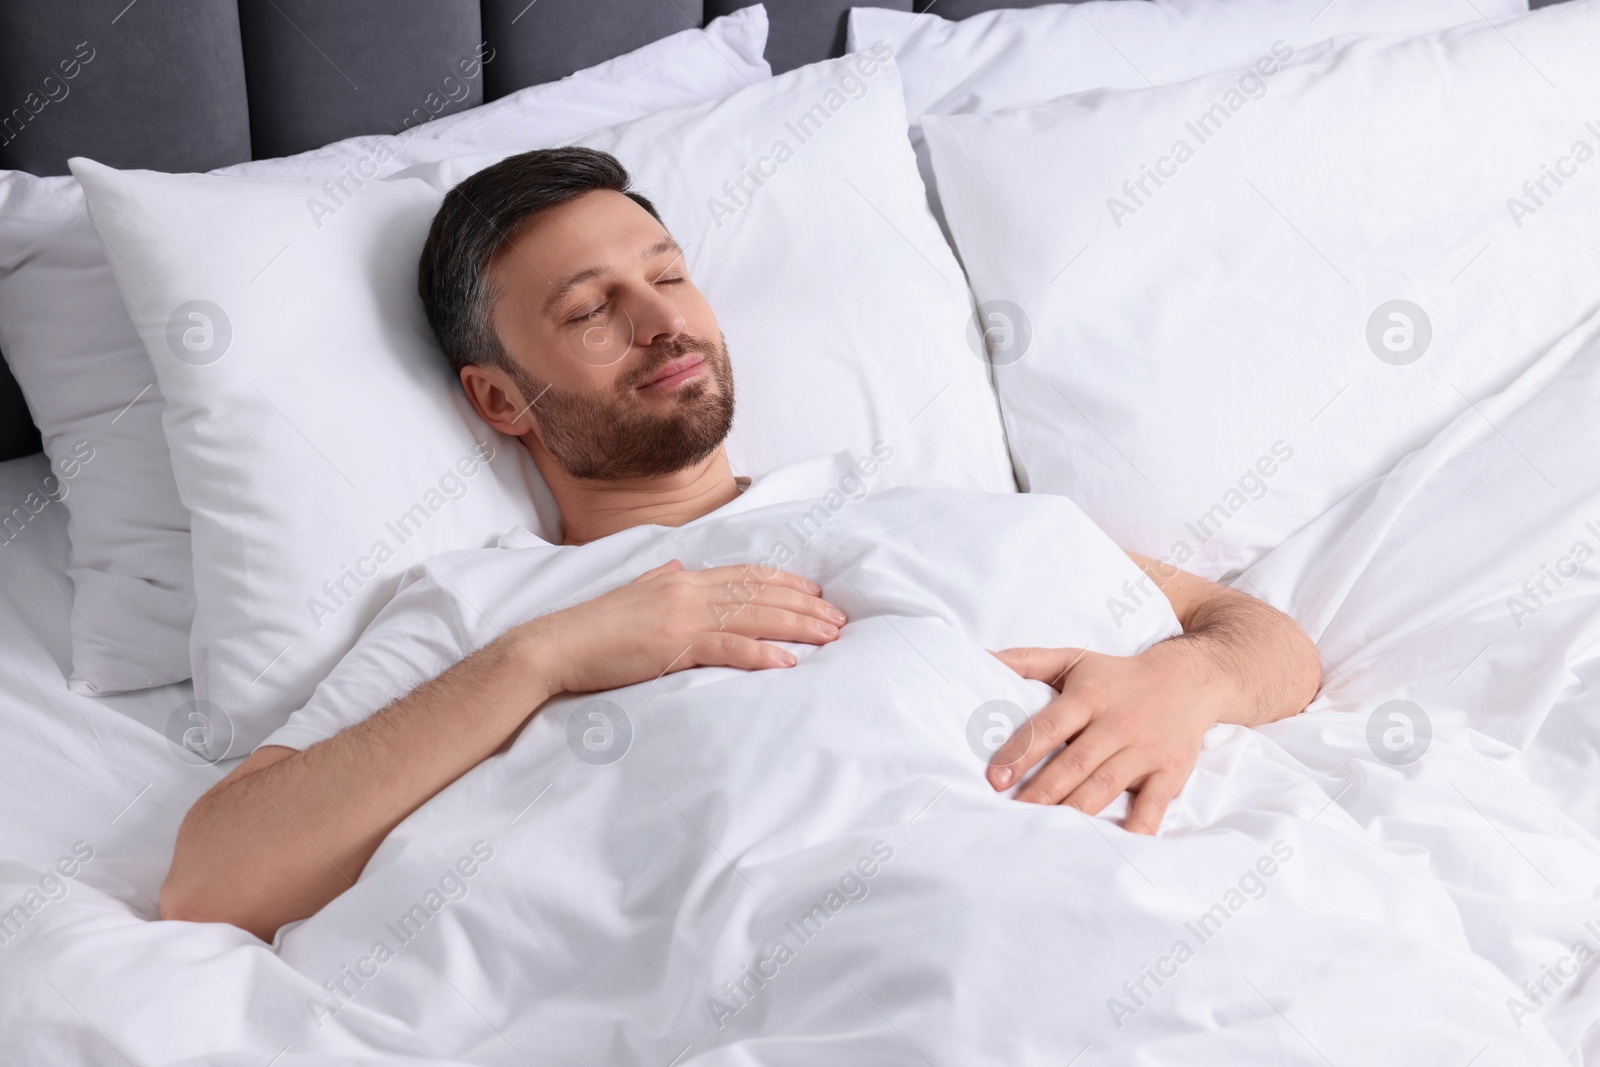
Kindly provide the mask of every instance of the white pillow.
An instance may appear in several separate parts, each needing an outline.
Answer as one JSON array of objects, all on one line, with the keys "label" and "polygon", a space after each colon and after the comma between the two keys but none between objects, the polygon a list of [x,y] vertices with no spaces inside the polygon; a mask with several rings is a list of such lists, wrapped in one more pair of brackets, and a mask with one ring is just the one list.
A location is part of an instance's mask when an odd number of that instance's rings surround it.
[{"label": "white pillow", "polygon": [[[74,586],[72,690],[101,695],[180,680],[190,675],[189,637],[194,605],[188,513],[180,502],[160,421],[163,401],[147,356],[120,297],[100,241],[90,225],[82,191],[74,178],[0,172],[0,346],[27,399],[50,458],[62,474],[75,473],[67,489]],[[218,173],[249,175],[381,176],[461,148],[447,139],[477,143],[555,141],[667,108],[718,99],[771,76],[763,55],[768,28],[764,8],[758,4],[554,82],[388,136],[357,137],[297,156],[238,164]]]},{"label": "white pillow", "polygon": [[[510,152],[510,148],[452,163],[365,185],[319,231],[306,209],[320,182],[118,171],[74,159],[127,302],[167,398],[165,427],[180,491],[193,516],[197,610],[193,634],[197,690],[233,721],[234,751],[246,751],[300,707],[393,591],[406,567],[447,549],[485,546],[513,524],[550,531],[555,515],[521,444],[494,436],[471,412],[426,324],[415,290],[415,262],[445,187]],[[1014,490],[987,368],[963,336],[972,303],[962,273],[924,206],[904,128],[903,96],[891,61],[859,75],[863,55],[792,71],[715,103],[664,113],[581,139],[618,155],[686,248],[691,271],[719,314],[734,358],[739,410],[735,460],[745,473],[882,439],[894,449],[892,478]],[[765,158],[776,170],[728,215],[725,184]],[[458,460],[483,447],[494,459],[443,487]],[[408,511],[422,520],[402,538],[396,520]],[[812,125],[803,144],[792,126],[809,113]],[[184,358],[185,330],[201,354]]]},{"label": "white pillow", "polygon": [[924,119],[952,230],[988,331],[1014,462],[1027,488],[1069,495],[1123,545],[1218,578],[1245,567],[1365,480],[1383,473],[1476,399],[1505,384],[1600,301],[1600,64],[1600,0],[1575,0],[1506,22],[1405,40],[1358,38],[1323,44],[1287,66],[1264,48],[1259,66],[1166,88],[1080,94],[1029,110]]},{"label": "white pillow", "polygon": [[1160,0],[1132,3],[1122,0],[1088,0],[1084,3],[1048,4],[1021,10],[995,10],[954,22],[931,12],[917,15],[868,6],[850,9],[847,41],[850,52],[882,39],[895,50],[906,92],[911,137],[936,216],[944,220],[920,128],[923,115],[979,113],[1044,102],[1069,93],[1096,88],[1139,88],[1172,83],[1252,62],[1279,39],[1295,50],[1340,34],[1381,33],[1409,36],[1454,26],[1528,13],[1528,0]]}]

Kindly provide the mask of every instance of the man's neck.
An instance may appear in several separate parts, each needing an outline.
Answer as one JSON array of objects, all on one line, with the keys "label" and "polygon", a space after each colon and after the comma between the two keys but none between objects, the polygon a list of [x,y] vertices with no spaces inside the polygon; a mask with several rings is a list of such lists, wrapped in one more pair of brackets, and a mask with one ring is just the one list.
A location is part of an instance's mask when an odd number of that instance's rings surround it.
[{"label": "man's neck", "polygon": [[583,544],[638,525],[681,526],[723,506],[738,496],[741,490],[721,445],[701,463],[662,477],[618,482],[604,482],[574,478],[564,470],[534,438],[524,441],[551,492],[563,518],[565,544]]}]

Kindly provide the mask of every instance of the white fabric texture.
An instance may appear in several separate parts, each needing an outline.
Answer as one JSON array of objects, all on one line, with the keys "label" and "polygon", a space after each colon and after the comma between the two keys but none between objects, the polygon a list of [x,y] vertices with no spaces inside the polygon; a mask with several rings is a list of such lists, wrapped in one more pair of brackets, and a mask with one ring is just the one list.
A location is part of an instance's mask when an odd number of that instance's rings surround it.
[{"label": "white fabric texture", "polygon": [[[198,691],[232,718],[238,743],[252,746],[301,705],[393,592],[404,569],[444,550],[486,546],[515,524],[553,536],[559,519],[524,449],[490,431],[470,409],[427,325],[415,289],[416,258],[445,187],[505,155],[535,146],[519,135],[497,148],[365,183],[328,218],[310,216],[307,203],[323,196],[321,181],[118,172],[84,160],[73,161],[166,399],[164,422],[178,487],[192,518],[197,611],[191,639]],[[860,55],[815,65],[754,85],[720,102],[667,112],[580,139],[617,154],[686,249],[689,270],[717,313],[732,352],[739,409],[729,451],[741,473],[756,474],[786,462],[887,440],[906,480],[1015,491],[986,365],[963,336],[971,294],[920,197],[892,61],[865,66]],[[724,186],[764,159],[781,169],[730,207]],[[876,244],[872,258],[842,253],[863,241]]]},{"label": "white fabric texture", "polygon": [[[1600,1058],[1600,1003],[1591,995],[1600,921],[1600,722],[1590,681],[1597,675],[1599,466],[1600,330],[1593,320],[1416,454],[1267,557],[1239,583],[1300,616],[1325,650],[1326,691],[1307,713],[1262,729],[1213,728],[1197,770],[1154,839],[1120,831],[1121,801],[1102,817],[1022,807],[988,791],[969,733],[973,710],[995,697],[1031,710],[1048,694],[999,670],[981,649],[1010,640],[1064,641],[1105,627],[1128,564],[1063,500],[997,497],[999,522],[965,513],[961,494],[891,488],[843,505],[790,563],[853,613],[843,638],[787,672],[689,671],[611,695],[633,729],[621,758],[604,765],[570,728],[578,697],[543,711],[513,743],[426,804],[390,836],[352,890],[269,946],[229,926],[149,922],[164,855],[98,878],[105,849],[169,839],[186,802],[218,772],[150,758],[170,749],[47,682],[61,671],[28,639],[0,661],[1,780],[22,784],[0,871],[0,915],[84,839],[97,857],[0,946],[0,1025],[23,1062],[250,1064],[498,1064],[513,1062],[659,1064],[944,1063],[1192,1063],[1574,1065]],[[518,547],[452,555],[420,573],[493,586],[506,557],[525,557],[542,582],[572,569],[574,597],[676,554],[715,564],[772,552],[758,521],[792,509],[751,501],[684,531],[629,530],[639,554],[613,576],[606,542],[569,553],[519,537]],[[0,617],[9,632],[49,613],[64,658],[67,609],[0,548]],[[1171,626],[1158,603],[1111,632],[1112,648],[1131,648]],[[817,465],[770,475],[807,494],[839,486],[832,469]],[[458,634],[429,621],[416,633],[465,649],[492,627],[472,617]],[[1395,739],[1381,710],[1392,699],[1413,700],[1426,718]],[[1565,577],[1534,605],[1523,585],[1549,571]],[[1581,539],[1592,546],[1578,573],[1560,562]]]},{"label": "white fabric texture", "polygon": [[[23,894],[10,891],[20,864],[30,869],[32,886],[81,840],[94,855],[65,882],[66,892],[45,886],[51,907],[67,895],[77,904],[79,887],[153,919],[156,893],[167,867],[178,823],[188,806],[224,772],[193,756],[184,761],[164,737],[170,722],[177,737],[192,723],[193,690],[187,681],[106,699],[70,693],[63,683],[72,666],[71,595],[67,512],[54,500],[31,515],[24,528],[0,546],[0,736],[0,777],[5,815],[0,821],[0,868],[9,887],[0,891],[0,973],[15,973],[7,944],[17,933],[12,907]],[[0,506],[22,505],[55,475],[43,454],[0,463]],[[28,1062],[10,1038],[18,1029],[8,1020],[5,1055],[17,1062]]]},{"label": "white fabric texture", "polygon": [[920,124],[924,115],[983,113],[1044,102],[1069,93],[1098,88],[1136,88],[1174,83],[1217,71],[1247,66],[1279,40],[1296,49],[1343,34],[1416,35],[1453,26],[1508,18],[1529,11],[1526,0],[1254,0],[1149,0],[1137,4],[1114,0],[1089,0],[1083,3],[1052,3],[1019,10],[999,9],[957,20],[942,18],[935,9],[918,15],[871,6],[850,9],[846,48],[853,51],[881,40],[895,50],[905,88],[910,132],[935,216],[945,221]]},{"label": "white fabric texture", "polygon": [[1600,66],[1594,62],[1600,3],[1575,0],[1509,22],[1396,41],[1360,38],[1325,44],[1284,62],[1287,45],[1247,69],[1156,89],[1096,92],[993,115],[928,116],[924,122],[955,240],[980,304],[1019,480],[1033,489],[1069,495],[1122,545],[1213,577],[1237,572],[1428,439],[1457,413],[1511,379],[1596,306],[1600,291],[1600,162]]},{"label": "white fabric texture", "polygon": [[[73,689],[87,693],[111,693],[167,683],[190,676],[189,638],[194,609],[189,516],[179,497],[160,421],[164,405],[149,359],[130,320],[76,179],[0,171],[0,346],[25,395],[51,461],[72,470],[76,452],[95,456],[68,484],[73,547],[74,653]],[[757,4],[550,84],[528,88],[491,103],[387,136],[357,137],[292,157],[252,161],[219,172],[253,176],[384,176],[420,161],[439,157],[444,140],[497,143],[520,138],[547,144],[667,108],[719,99],[771,75],[763,56],[767,27],[764,7]]]},{"label": "white fabric texture", "polygon": [[[582,546],[551,545],[526,530],[511,530],[498,547],[447,553],[409,571],[399,591],[303,708],[262,743],[303,749],[340,731],[438,675],[516,624],[596,597],[674,558],[694,570],[736,560],[799,573],[827,586],[829,599],[856,620],[887,612],[929,618],[1000,648],[1032,643],[1136,651],[1179,630],[1169,610],[1156,608],[1125,629],[1102,605],[1106,590],[1142,577],[1131,562],[1062,497],[1014,494],[984,496],[908,487],[869,496],[870,490],[893,482],[898,457],[886,441],[873,451],[820,458],[771,471],[724,507],[679,528],[642,525]],[[992,561],[994,582],[1037,582],[1033,608],[976,594],[985,587],[960,579],[961,592],[951,582],[958,560],[981,549]],[[609,696],[625,704],[688,684],[679,678],[667,678]],[[803,661],[842,655],[800,643],[780,643]],[[563,697],[550,706],[556,718],[585,701],[583,697]],[[705,682],[745,676],[746,672],[722,669],[699,672]],[[1053,564],[1039,565],[1039,553],[1060,553]],[[1088,607],[1069,615],[1060,610],[1065,603]],[[1004,549],[985,544],[996,535],[1004,539]]]},{"label": "white fabric texture", "polygon": [[[1385,477],[1362,488],[1248,571],[1238,583],[1300,619],[1326,658],[1323,710],[1262,729],[1294,755],[1353,818],[1397,852],[1424,857],[1455,899],[1474,951],[1495,962],[1522,989],[1502,1005],[1507,1017],[1544,1023],[1575,1065],[1600,1058],[1600,1003],[1593,994],[1600,939],[1600,903],[1575,880],[1571,845],[1600,832],[1600,565],[1600,471],[1593,461],[1600,434],[1592,414],[1600,400],[1600,316],[1591,315],[1508,387],[1458,415],[1441,433]],[[1473,834],[1452,839],[1450,811],[1466,802],[1476,822]],[[1395,767],[1362,759],[1396,743],[1412,750]],[[1391,699],[1412,703],[1411,725],[1385,717]]]}]

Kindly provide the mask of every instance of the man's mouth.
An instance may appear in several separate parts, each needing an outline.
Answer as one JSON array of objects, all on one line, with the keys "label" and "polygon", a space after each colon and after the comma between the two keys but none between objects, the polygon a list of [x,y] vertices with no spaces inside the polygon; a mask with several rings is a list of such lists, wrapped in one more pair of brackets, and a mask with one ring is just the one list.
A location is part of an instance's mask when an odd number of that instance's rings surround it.
[{"label": "man's mouth", "polygon": [[668,363],[661,367],[650,380],[636,388],[641,391],[651,389],[667,391],[699,376],[705,372],[705,357],[698,353],[692,353]]}]

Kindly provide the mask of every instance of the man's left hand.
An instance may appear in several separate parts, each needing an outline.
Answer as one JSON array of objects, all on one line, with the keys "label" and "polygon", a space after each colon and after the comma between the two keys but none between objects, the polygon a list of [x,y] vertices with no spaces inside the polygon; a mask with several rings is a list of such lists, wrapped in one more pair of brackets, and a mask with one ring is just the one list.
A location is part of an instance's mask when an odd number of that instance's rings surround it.
[{"label": "man's left hand", "polygon": [[1020,800],[1046,804],[1066,803],[1093,816],[1128,788],[1136,793],[1124,825],[1128,831],[1155,834],[1168,805],[1179,792],[1195,766],[1206,729],[1219,722],[1253,727],[1299,713],[1315,698],[1322,680],[1317,647],[1293,620],[1261,600],[1133,552],[1126,554],[1166,597],[1183,632],[1131,656],[1113,656],[1076,649],[1013,648],[994,654],[1024,677],[1049,683],[1060,694],[1001,747],[992,759],[988,779],[996,790],[1008,789],[1056,747],[1066,744],[1016,796]]},{"label": "man's left hand", "polygon": [[1127,789],[1136,793],[1124,825],[1128,831],[1153,834],[1194,767],[1207,729],[1221,718],[1212,701],[1198,692],[1190,651],[1164,641],[1133,657],[1112,656],[1075,649],[1012,648],[994,654],[1024,678],[1047,682],[1060,694],[1013,735],[992,757],[987,777],[996,789],[1009,788],[1054,749],[1067,743],[1016,795],[1017,800],[1042,804],[1066,804],[1094,816]]}]

